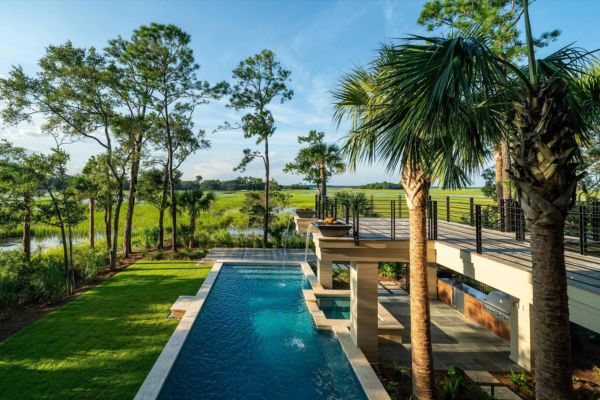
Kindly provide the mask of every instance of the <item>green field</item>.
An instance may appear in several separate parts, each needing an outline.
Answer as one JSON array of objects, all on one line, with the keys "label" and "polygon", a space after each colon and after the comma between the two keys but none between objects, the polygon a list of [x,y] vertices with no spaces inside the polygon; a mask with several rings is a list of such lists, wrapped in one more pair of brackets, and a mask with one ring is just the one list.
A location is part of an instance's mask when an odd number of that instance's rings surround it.
[{"label": "green field", "polygon": [[179,321],[167,318],[170,307],[179,295],[194,295],[209,271],[209,267],[199,267],[193,262],[138,262],[35,323],[25,328],[0,344],[0,397],[4,400],[17,399],[129,399],[133,397]]},{"label": "green field", "polygon": [[[228,193],[218,193],[215,203],[210,211],[202,214],[198,222],[198,230],[224,229],[228,227],[242,230],[250,228],[247,217],[239,211],[244,202],[244,192],[239,191]],[[149,204],[138,201],[136,205],[134,217],[133,236],[134,246],[141,247],[143,231],[157,226],[158,216],[158,210]],[[289,207],[304,207],[313,208],[315,203],[315,190],[284,190],[283,193],[289,195]],[[369,196],[373,195],[375,200],[395,199],[403,194],[401,190],[360,189],[342,188],[335,187],[329,189],[329,195],[342,191],[351,191],[357,193],[363,193]],[[430,192],[433,197],[444,196],[483,196],[480,188],[473,188],[458,190],[444,190],[433,188]],[[33,237],[47,237],[59,234],[58,228],[36,223],[33,227]],[[95,218],[95,228],[97,233],[104,234],[103,212],[97,210]],[[87,236],[87,221],[83,221],[75,227],[74,232],[76,236]],[[120,217],[120,234],[122,233],[126,210],[126,203],[124,203]],[[21,235],[20,228],[3,233],[4,237]],[[182,214],[177,222],[184,224],[188,222],[188,215]],[[170,214],[165,212],[165,227],[170,227]],[[440,213],[445,205],[440,203]]]}]

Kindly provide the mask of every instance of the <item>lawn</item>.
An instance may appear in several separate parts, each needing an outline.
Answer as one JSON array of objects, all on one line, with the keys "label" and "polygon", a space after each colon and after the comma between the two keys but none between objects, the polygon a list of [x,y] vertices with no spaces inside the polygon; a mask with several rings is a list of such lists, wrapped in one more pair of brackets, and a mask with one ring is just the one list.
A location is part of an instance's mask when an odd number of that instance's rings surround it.
[{"label": "lawn", "polygon": [[169,308],[179,295],[194,295],[209,271],[208,266],[197,267],[195,262],[178,261],[164,262],[139,262],[85,293],[75,300],[19,332],[0,344],[0,399],[124,399],[133,397],[179,321],[167,318]]}]

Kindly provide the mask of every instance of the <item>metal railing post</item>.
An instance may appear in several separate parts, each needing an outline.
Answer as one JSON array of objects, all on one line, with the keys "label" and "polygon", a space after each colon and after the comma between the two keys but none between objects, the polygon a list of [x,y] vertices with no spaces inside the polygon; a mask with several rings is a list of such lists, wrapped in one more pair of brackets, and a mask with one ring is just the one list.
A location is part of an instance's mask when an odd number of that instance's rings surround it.
[{"label": "metal railing post", "polygon": [[437,216],[438,212],[437,201],[433,201],[433,240],[437,240],[438,236],[438,218]]},{"label": "metal railing post", "polygon": [[473,226],[474,224],[474,201],[473,197],[470,197],[469,201],[470,213],[470,225]]},{"label": "metal railing post", "polygon": [[391,200],[391,233],[390,231],[392,240],[395,240],[395,231],[396,233],[395,224],[396,220],[395,213],[396,208],[395,204],[395,200]]},{"label": "metal railing post", "polygon": [[359,245],[359,228],[360,230],[359,221],[358,206],[354,203],[353,210],[353,234],[355,245]]},{"label": "metal railing post", "polygon": [[592,240],[596,241],[600,240],[600,201],[593,201],[591,207],[591,211],[592,215],[591,218]]},{"label": "metal railing post", "polygon": [[334,204],[333,202],[334,211],[333,216],[337,221],[337,197],[334,198]]},{"label": "metal railing post", "polygon": [[504,199],[501,199],[499,203],[499,208],[498,212],[499,220],[499,225],[501,232],[505,232],[506,230],[506,226],[505,209],[506,207],[505,203],[506,203]]},{"label": "metal railing post", "polygon": [[347,200],[344,204],[345,219],[345,223],[348,224],[349,222],[349,220],[350,206],[348,201]]},{"label": "metal railing post", "polygon": [[319,196],[317,193],[315,196],[315,207],[316,217],[319,218],[320,218],[319,204],[320,202]]},{"label": "metal railing post", "polygon": [[482,253],[482,236],[481,215],[481,205],[476,205],[475,210],[475,217],[476,239],[476,252],[480,254]]},{"label": "metal railing post", "polygon": [[446,196],[446,218],[447,222],[450,222],[451,211],[450,210],[450,196]]},{"label": "metal railing post", "polygon": [[517,241],[521,241],[521,242],[525,240],[524,223],[524,217],[523,210],[519,207],[520,208],[515,207],[514,211],[512,213],[514,214],[515,218],[514,231],[515,229],[515,237]]},{"label": "metal railing post", "polygon": [[579,208],[579,234],[580,254],[585,255],[587,254],[587,214],[587,210],[585,205],[579,205],[578,210]]}]

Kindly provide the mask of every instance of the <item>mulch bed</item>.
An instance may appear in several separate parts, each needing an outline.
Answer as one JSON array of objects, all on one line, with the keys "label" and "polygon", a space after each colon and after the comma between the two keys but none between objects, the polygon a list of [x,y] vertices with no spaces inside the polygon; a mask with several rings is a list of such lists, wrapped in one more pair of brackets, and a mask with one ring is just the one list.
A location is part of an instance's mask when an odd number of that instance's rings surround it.
[{"label": "mulch bed", "polygon": [[75,288],[73,294],[65,298],[61,302],[47,305],[42,305],[36,304],[27,306],[13,316],[1,321],[0,326],[0,342],[17,332],[42,318],[49,313],[76,299],[79,295],[105,281],[117,273],[122,271],[142,258],[140,254],[133,254],[132,256],[124,260],[117,266],[115,271],[108,271],[97,279],[95,282],[81,284]]},{"label": "mulch bed", "polygon": [[[600,399],[600,369],[593,370],[582,370],[576,369],[573,374],[573,387],[575,395],[575,399],[580,400],[596,400]],[[526,387],[520,388],[510,382],[509,373],[497,372],[491,372],[494,377],[517,394],[524,400],[535,400],[535,387],[533,373],[526,372],[528,379]]]}]

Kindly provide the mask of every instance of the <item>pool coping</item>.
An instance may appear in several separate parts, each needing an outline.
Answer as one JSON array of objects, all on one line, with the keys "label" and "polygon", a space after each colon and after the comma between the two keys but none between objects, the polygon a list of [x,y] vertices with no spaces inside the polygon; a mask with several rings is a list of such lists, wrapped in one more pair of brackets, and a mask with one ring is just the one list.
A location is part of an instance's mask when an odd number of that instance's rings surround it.
[{"label": "pool coping", "polygon": [[[156,400],[181,350],[197,316],[201,310],[206,299],[221,269],[224,264],[267,265],[299,265],[313,289],[323,289],[307,261],[251,261],[240,259],[228,259],[224,260],[216,260],[213,266],[195,296],[191,298],[184,314],[135,396],[134,400]],[[373,400],[389,400],[389,396],[361,350],[354,345],[347,327],[338,326],[332,330],[336,336],[362,387],[368,399]],[[305,301],[308,307],[310,303]]]}]

